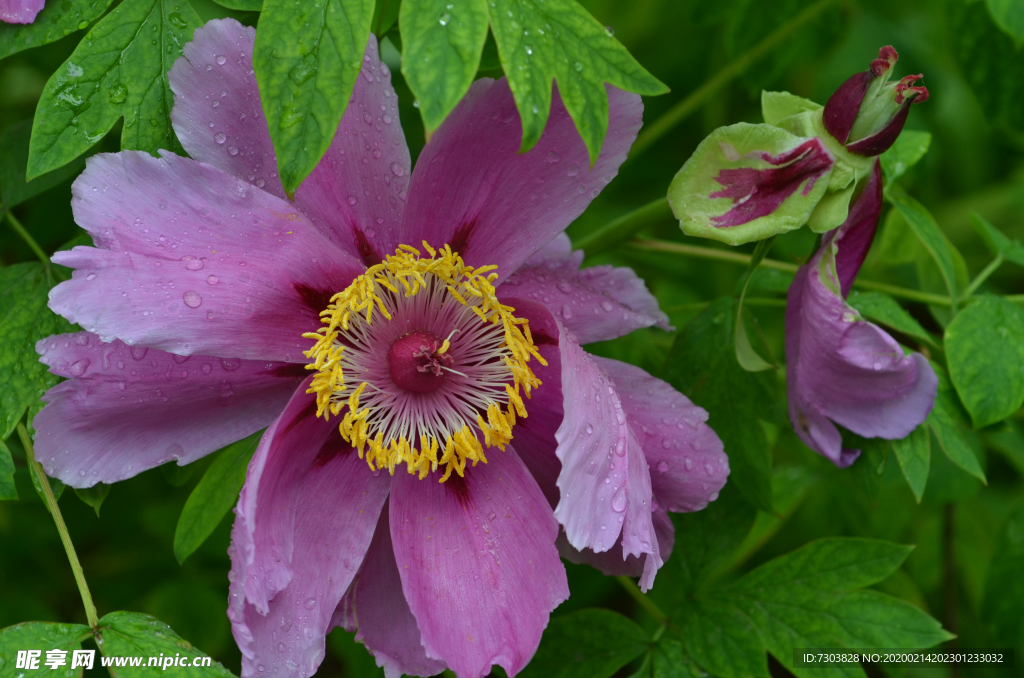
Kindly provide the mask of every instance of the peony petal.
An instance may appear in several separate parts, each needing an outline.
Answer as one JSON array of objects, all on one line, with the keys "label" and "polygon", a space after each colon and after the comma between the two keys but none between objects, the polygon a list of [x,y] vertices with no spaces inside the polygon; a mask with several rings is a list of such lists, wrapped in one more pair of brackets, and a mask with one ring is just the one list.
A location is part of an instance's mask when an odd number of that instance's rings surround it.
[{"label": "peony petal", "polygon": [[279,418],[266,433],[249,467],[247,478],[235,510],[236,518],[232,533],[229,613],[236,642],[243,653],[242,676],[310,677],[324,657],[325,638],[338,605],[364,558],[392,482],[388,474],[373,473],[338,433],[337,423],[315,418],[314,398],[305,392],[305,381]]},{"label": "peony petal", "polygon": [[705,410],[695,405],[684,395],[662,380],[654,378],[640,368],[618,361],[594,356],[593,360],[613,382],[632,430],[636,431],[651,471],[651,483],[656,503],[672,512],[700,511],[716,499],[730,472],[729,463],[720,439],[706,423],[708,415]]},{"label": "peony petal", "polygon": [[541,140],[528,153],[520,153],[521,124],[506,80],[478,79],[427,144],[416,163],[402,230],[402,242],[416,244],[425,239],[432,245],[450,244],[471,266],[496,265],[503,280],[570,224],[617,173],[642,123],[641,97],[609,86],[609,128],[598,163],[590,170],[587,151],[556,90],[548,123]]},{"label": "peony petal", "polygon": [[51,336],[36,343],[41,360],[55,374],[69,379],[51,388],[42,398],[48,403],[34,418],[36,454],[49,475],[75,487],[89,487],[98,482],[113,483],[172,460],[184,465],[271,424],[307,373],[297,364],[220,359],[203,356],[179,357],[159,350],[130,347],[119,341],[107,344],[88,332]]},{"label": "peony petal", "polygon": [[839,231],[827,236],[818,252],[809,263],[798,271],[790,288],[786,314],[787,385],[791,420],[797,433],[806,444],[841,467],[849,466],[857,457],[859,450],[842,449],[840,435],[832,421],[864,437],[903,438],[924,421],[933,406],[938,384],[936,375],[926,359],[917,352],[906,356],[899,344],[880,328],[864,320],[840,296],[833,258]]},{"label": "peony petal", "polygon": [[[397,98],[392,87],[388,67],[380,61],[375,36],[369,36],[361,77],[357,79],[350,101],[332,143],[320,164],[295,192],[295,206],[338,245],[367,264],[376,262],[395,248],[412,164],[399,119]],[[286,197],[277,174],[276,157],[268,132],[253,71],[252,58],[255,31],[231,19],[212,20],[198,30],[169,74],[175,102],[172,114],[175,130],[189,154],[195,159],[213,165],[282,198]]]},{"label": "peony petal", "polygon": [[30,24],[34,22],[37,15],[43,8],[45,0],[0,0],[0,21],[11,24]]},{"label": "peony petal", "polygon": [[80,247],[54,254],[53,261],[76,269],[71,280],[57,286],[50,292],[50,308],[107,341],[115,339],[185,355],[197,353],[228,358],[300,361],[311,342],[301,336],[320,327],[319,312],[327,306],[330,296],[343,289],[364,270],[360,262],[333,245],[291,205],[207,165],[166,153],[159,160],[143,152],[94,155],[73,186],[75,220],[91,234],[98,248]]},{"label": "peony petal", "polygon": [[569,544],[578,549],[589,548],[598,553],[610,550],[622,533],[623,552],[628,555],[651,554],[641,585],[645,590],[652,583],[654,573],[662,563],[658,555],[657,540],[651,517],[653,502],[650,473],[639,441],[627,419],[619,397],[611,382],[591,356],[581,349],[574,337],[563,329],[560,341],[561,372],[564,418],[556,433],[557,451],[562,467],[557,484],[562,494],[554,515],[565,529]]},{"label": "peony petal", "polygon": [[182,58],[176,60],[168,75],[174,98],[171,117],[175,132],[183,147],[193,159],[212,165],[283,199],[285,194],[277,173],[277,162],[261,103],[252,63],[255,30],[229,18],[212,20],[196,30],[191,41],[184,46]]},{"label": "peony petal", "polygon": [[427,656],[444,660],[459,678],[486,676],[497,663],[512,677],[532,659],[552,610],[570,595],[565,573],[554,544],[559,529],[547,501],[512,447],[507,444],[504,452],[492,448],[487,451],[488,463],[467,468],[465,480],[454,475],[442,484],[431,478],[420,480],[408,473],[396,473],[390,507],[391,533],[405,597],[422,630]]},{"label": "peony petal", "polygon": [[[418,625],[404,596],[391,538],[388,506],[385,505],[368,551],[351,590],[350,604],[352,612],[349,616],[358,628],[356,640],[363,643],[385,673],[386,678],[398,678],[403,675],[420,676],[432,676],[442,672],[447,667],[444,662],[427,657]],[[335,620],[342,619],[336,611]]]},{"label": "peony petal", "polygon": [[[584,344],[617,338],[638,329],[655,325],[668,331],[673,330],[665,313],[661,311],[656,300],[647,289],[643,280],[630,268],[606,265],[579,269],[582,257],[569,253],[559,257],[564,250],[545,248],[526,264],[515,271],[499,288],[499,294],[540,301]],[[538,259],[544,263],[533,264]]]},{"label": "peony petal", "polygon": [[875,236],[881,213],[883,196],[883,187],[880,161],[876,160],[861,195],[854,202],[850,207],[848,218],[840,227],[835,240],[838,250],[835,257],[837,274],[843,296],[848,295],[861,266],[865,259]]},{"label": "peony petal", "polygon": [[[640,557],[632,555],[623,557],[621,538],[611,549],[602,553],[596,553],[590,549],[578,550],[570,546],[563,530],[556,543],[561,556],[573,563],[589,565],[610,576],[642,577],[645,571],[646,560],[652,556],[645,554]],[[664,509],[658,508],[651,514],[657,538],[660,560],[667,561],[674,547],[674,525]]]}]

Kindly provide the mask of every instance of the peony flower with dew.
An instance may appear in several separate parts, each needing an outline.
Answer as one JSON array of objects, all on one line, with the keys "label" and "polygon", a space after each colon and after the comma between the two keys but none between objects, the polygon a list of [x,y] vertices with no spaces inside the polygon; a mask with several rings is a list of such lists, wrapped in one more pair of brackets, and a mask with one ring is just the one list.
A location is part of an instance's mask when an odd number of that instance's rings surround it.
[{"label": "peony flower with dew", "polygon": [[34,22],[38,13],[44,8],[45,0],[0,0],[0,22],[11,24],[30,24]]},{"label": "peony flower with dew", "polygon": [[93,156],[73,188],[74,216],[96,245],[58,253],[53,261],[75,269],[71,280],[53,288],[50,307],[86,331],[39,341],[41,359],[66,380],[50,390],[35,421],[37,456],[49,473],[78,488],[120,480],[172,460],[184,465],[266,426],[238,501],[232,534],[229,615],[243,657],[242,676],[311,676],[323,659],[326,634],[337,625],[354,631],[388,675],[433,675],[449,667],[460,678],[484,676],[497,664],[513,676],[531,660],[552,610],[570,594],[559,554],[612,573],[638,577],[646,590],[673,547],[673,530],[666,511],[696,511],[715,499],[729,472],[728,461],[705,413],[669,385],[630,365],[589,355],[580,344],[611,339],[645,326],[669,327],[654,298],[631,270],[604,266],[584,269],[563,231],[615,175],[642,123],[641,97],[609,87],[609,131],[595,166],[557,95],[545,134],[533,150],[520,155],[521,124],[507,82],[480,79],[430,140],[412,170],[389,73],[371,36],[353,94],[326,156],[289,202],[283,192],[252,68],[253,31],[231,20],[213,20],[198,31],[170,72],[174,130],[190,157],[127,152]]}]

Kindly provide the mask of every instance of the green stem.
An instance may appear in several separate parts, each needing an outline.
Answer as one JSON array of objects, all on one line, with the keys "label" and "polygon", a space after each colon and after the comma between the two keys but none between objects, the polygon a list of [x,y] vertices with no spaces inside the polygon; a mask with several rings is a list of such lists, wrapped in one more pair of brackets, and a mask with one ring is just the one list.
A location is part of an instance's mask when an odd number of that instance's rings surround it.
[{"label": "green stem", "polygon": [[835,0],[820,0],[802,11],[745,53],[728,64],[684,99],[643,130],[632,147],[630,157],[636,157],[690,115],[710,100],[719,89],[741,75],[752,65],[835,2]]},{"label": "green stem", "polygon": [[23,423],[19,422],[17,426],[18,433],[24,447],[30,472],[35,475],[38,482],[43,491],[45,501],[55,522],[67,555],[82,598],[89,626],[93,629],[98,629],[98,614],[85,579],[83,571],[55,497],[46,475],[40,464],[35,460],[32,442]]},{"label": "green stem", "polygon": [[[654,240],[630,241],[629,247],[644,250],[668,252],[706,259],[729,262],[748,267],[751,255],[722,250],[671,242]],[[951,306],[950,298],[940,295],[927,293],[878,282],[858,279],[854,283],[854,287],[886,293],[896,297],[912,301],[946,307]],[[797,265],[765,258],[760,266],[791,273],[795,273],[798,269]]]},{"label": "green stem", "polygon": [[981,271],[970,283],[963,293],[963,298],[970,298],[985,280],[989,277],[1000,267],[1004,260],[1003,254],[998,254],[986,268]]},{"label": "green stem", "polygon": [[29,246],[44,265],[50,267],[50,261],[45,252],[10,210],[5,210],[5,216],[13,229]]},{"label": "green stem", "polygon": [[670,619],[646,596],[642,593],[637,585],[631,578],[624,576],[617,576],[616,578],[630,596],[654,618],[659,624],[668,624]]},{"label": "green stem", "polygon": [[607,250],[618,243],[628,240],[645,227],[669,220],[675,220],[666,197],[660,197],[619,217],[600,228],[590,232],[573,243],[575,248],[582,249],[590,256]]}]

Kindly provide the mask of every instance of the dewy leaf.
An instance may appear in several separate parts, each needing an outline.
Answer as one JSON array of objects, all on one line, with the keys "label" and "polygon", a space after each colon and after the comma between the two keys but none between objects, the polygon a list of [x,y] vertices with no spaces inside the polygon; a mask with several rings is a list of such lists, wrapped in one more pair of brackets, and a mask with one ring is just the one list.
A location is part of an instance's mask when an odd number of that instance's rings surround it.
[{"label": "dewy leaf", "polygon": [[1024,505],[1020,505],[1009,515],[1003,527],[986,577],[981,609],[981,618],[990,627],[995,641],[1007,647],[1019,647],[1024,641],[1024,616],[1021,612],[1024,608],[1024,578],[1021,573],[1024,562]]},{"label": "dewy leaf", "polygon": [[18,495],[14,480],[15,466],[9,449],[4,441],[0,438],[0,500],[18,500]]},{"label": "dewy leaf", "polygon": [[709,424],[721,438],[730,461],[731,472],[730,479],[751,504],[773,514],[771,480],[771,454],[769,441],[758,419],[773,420],[776,416],[777,381],[773,371],[753,373],[745,371],[737,362],[733,337],[736,302],[734,298],[723,298],[714,302],[680,331],[670,353],[663,378],[709,412]]},{"label": "dewy leaf", "polygon": [[1012,38],[1018,46],[1024,45],[1024,3],[1020,0],[987,0],[988,9],[994,21],[1002,31]]},{"label": "dewy leaf", "polygon": [[795,135],[783,129],[765,124],[739,123],[717,129],[701,142],[673,179],[668,190],[668,200],[683,231],[688,235],[713,239],[732,245],[744,244],[796,229],[806,224],[827,191],[835,162],[833,156],[819,139]]},{"label": "dewy leaf", "polygon": [[43,393],[58,382],[58,378],[50,373],[39,360],[35,348],[36,341],[50,335],[71,331],[71,325],[47,308],[47,297],[50,286],[45,268],[41,263],[21,263],[0,269],[0,438],[6,439],[28,409],[30,420],[43,405],[40,399]]},{"label": "dewy leaf", "polygon": [[435,131],[468,90],[476,74],[487,35],[488,19],[487,0],[404,0],[401,6],[399,25],[403,43],[402,73],[419,104],[419,108],[424,124],[429,132]]},{"label": "dewy leaf", "polygon": [[174,535],[174,552],[176,558],[180,564],[207,539],[238,499],[239,493],[244,482],[248,464],[262,436],[261,431],[226,447],[218,454],[190,495],[183,508]]},{"label": "dewy leaf", "polygon": [[955,307],[957,302],[957,280],[953,253],[943,233],[928,210],[916,200],[897,187],[891,187],[886,192],[886,197],[901,213],[912,230],[937,264]]},{"label": "dewy leaf", "polygon": [[74,488],[74,492],[84,503],[92,508],[95,512],[98,518],[100,514],[100,509],[102,504],[110,492],[110,485],[100,482],[88,488]]},{"label": "dewy leaf", "polygon": [[87,28],[88,24],[103,14],[113,0],[65,0],[61,2],[50,0],[39,13],[33,23],[25,25],[0,23],[0,59],[23,50],[57,41],[76,31]]},{"label": "dewy leaf", "polygon": [[937,396],[933,408],[926,421],[944,453],[952,462],[978,479],[987,484],[985,474],[973,449],[965,436],[966,428],[965,424],[966,418],[956,394],[944,369],[939,365],[931,363],[939,381]]},{"label": "dewy leaf", "polygon": [[951,379],[976,428],[981,428],[1005,419],[1019,409],[1024,402],[1024,316],[1017,306],[1000,297],[984,296],[960,311],[947,328],[945,343]]},{"label": "dewy leaf", "polygon": [[29,149],[32,120],[25,120],[6,129],[0,137],[0,203],[8,209],[24,202],[56,186],[81,172],[85,164],[85,158],[81,157],[58,169],[43,175],[29,182],[25,181]]},{"label": "dewy leaf", "polygon": [[633,621],[618,613],[602,609],[585,609],[565,615],[552,618],[544,634],[535,656],[519,675],[523,678],[608,678],[647,649],[650,643],[648,634]]},{"label": "dewy leaf", "polygon": [[254,53],[254,68],[283,187],[290,196],[317,165],[333,140],[361,70],[370,32],[370,24],[374,10],[374,0],[319,0],[297,3],[290,0],[265,0],[257,31]]},{"label": "dewy leaf", "polygon": [[522,151],[529,150],[540,139],[549,115],[552,97],[552,82],[556,80],[559,93],[588,150],[592,166],[598,158],[608,126],[608,103],[605,82],[624,90],[644,95],[659,95],[667,92],[668,88],[646,71],[612,35],[611,31],[605,28],[574,0],[488,0],[491,28],[497,44],[500,58],[522,121],[523,133]]},{"label": "dewy leaf", "polygon": [[71,162],[101,139],[120,117],[124,117],[121,148],[154,152],[158,149],[172,149],[176,140],[169,120],[173,97],[166,74],[201,21],[185,0],[125,0],[92,28],[70,56],[48,80],[38,104],[31,137],[27,178],[31,180]]},{"label": "dewy leaf", "polygon": [[1010,239],[991,223],[973,211],[970,216],[971,225],[982,239],[993,254],[1000,254],[1007,260],[1024,267],[1024,246],[1019,241]]},{"label": "dewy leaf", "polygon": [[764,360],[755,350],[751,344],[744,319],[743,310],[743,305],[748,286],[754,273],[770,249],[774,241],[774,236],[759,242],[754,250],[737,304],[737,309],[735,335],[735,348],[737,360],[742,368],[751,372],[758,372],[776,367],[774,363]]},{"label": "dewy leaf", "polygon": [[922,159],[927,152],[933,136],[928,132],[913,130],[904,130],[890,148],[879,157],[885,180],[886,185],[902,176]]},{"label": "dewy leaf", "polygon": [[[149,657],[163,656],[167,660],[178,659],[179,666],[161,666],[160,675],[170,678],[232,678],[232,674],[220,664],[212,660],[179,636],[167,625],[151,616],[141,613],[121,611],[108,614],[99,620],[97,643],[105,657],[144,657],[143,667],[120,666],[116,663],[109,668],[113,678],[147,678],[154,675],[154,670],[145,666]],[[192,664],[197,658],[202,666]]]},{"label": "dewy leaf", "polygon": [[933,347],[938,347],[938,343],[895,299],[883,293],[875,292],[862,292],[855,290],[848,295],[847,302],[865,318],[872,321],[883,325],[928,344]]},{"label": "dewy leaf", "polygon": [[929,475],[931,454],[929,429],[922,424],[903,439],[891,441],[892,448],[897,458],[900,468],[918,503],[922,499]]},{"label": "dewy leaf", "polygon": [[[42,674],[64,678],[80,677],[83,673],[81,668],[71,669],[73,652],[81,649],[81,641],[91,635],[91,630],[86,625],[43,622],[24,622],[0,630],[0,676],[20,676]],[[24,670],[16,669],[17,654],[19,650],[40,650],[38,665],[33,669]],[[46,653],[51,650],[61,650],[67,652],[66,664],[54,670],[46,666]],[[95,661],[93,665],[99,667],[99,662]]]}]

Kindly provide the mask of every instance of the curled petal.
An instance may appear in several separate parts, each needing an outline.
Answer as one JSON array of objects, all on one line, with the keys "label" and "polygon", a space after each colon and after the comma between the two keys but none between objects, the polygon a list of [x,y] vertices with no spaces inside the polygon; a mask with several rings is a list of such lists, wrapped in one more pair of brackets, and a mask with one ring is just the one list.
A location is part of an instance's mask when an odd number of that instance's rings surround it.
[{"label": "curled petal", "polygon": [[667,196],[674,212],[686,234],[714,239],[734,245],[761,239],[805,225],[828,188],[836,157],[816,137],[801,137],[775,126],[741,123],[717,129],[702,142],[673,180]]},{"label": "curled petal", "polygon": [[275,362],[221,359],[207,356],[181,357],[155,349],[130,347],[119,341],[103,344],[95,334],[83,333],[50,336],[36,343],[41,360],[55,374],[68,379],[51,388],[43,397],[48,404],[34,417],[36,456],[49,475],[75,487],[89,487],[98,482],[113,483],[172,460],[184,465],[267,426],[275,419],[306,374],[301,365]]},{"label": "curled petal", "polygon": [[[590,549],[577,550],[570,545],[563,530],[557,543],[561,556],[573,563],[589,565],[609,576],[624,576],[638,578],[643,577],[647,557],[652,557],[645,554],[641,558],[630,554],[624,557],[621,537],[611,549],[599,554]],[[674,525],[664,509],[658,508],[653,513],[652,518],[657,537],[658,557],[665,562],[671,555],[674,545]]]}]

